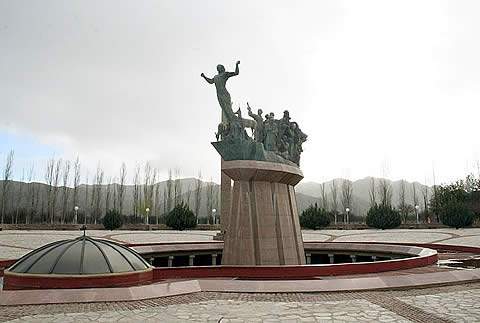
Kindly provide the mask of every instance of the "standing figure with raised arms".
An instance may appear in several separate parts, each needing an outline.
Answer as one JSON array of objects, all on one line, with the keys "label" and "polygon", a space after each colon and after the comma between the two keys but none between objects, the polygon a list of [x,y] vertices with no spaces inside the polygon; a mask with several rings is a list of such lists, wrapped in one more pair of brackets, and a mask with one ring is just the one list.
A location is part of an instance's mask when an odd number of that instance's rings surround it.
[{"label": "standing figure with raised arms", "polygon": [[256,121],[256,125],[254,133],[254,137],[257,142],[263,142],[264,138],[263,130],[264,128],[264,124],[262,114],[263,113],[262,109],[258,109],[257,115],[252,112],[248,102],[247,101],[247,105],[248,115]]},{"label": "standing figure with raised arms", "polygon": [[230,77],[235,76],[239,74],[239,67],[240,61],[236,61],[236,67],[235,72],[226,72],[224,66],[220,64],[217,67],[218,74],[211,78],[206,77],[203,72],[201,75],[209,84],[215,84],[217,95],[218,100],[222,110],[225,114],[228,123],[235,119],[235,116],[233,112],[232,107],[231,97],[229,93],[226,88],[226,82]]}]

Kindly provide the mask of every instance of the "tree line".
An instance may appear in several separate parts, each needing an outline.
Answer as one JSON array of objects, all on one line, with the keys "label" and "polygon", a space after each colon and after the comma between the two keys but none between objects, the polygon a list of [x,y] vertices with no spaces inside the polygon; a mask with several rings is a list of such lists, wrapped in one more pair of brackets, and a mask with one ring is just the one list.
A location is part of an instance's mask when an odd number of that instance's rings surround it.
[{"label": "tree line", "polygon": [[14,149],[6,157],[1,186],[1,224],[8,223],[16,224],[23,223],[27,224],[38,223],[61,224],[73,223],[76,215],[77,223],[97,224],[108,210],[114,210],[124,216],[127,223],[145,223],[148,214],[150,224],[164,223],[164,218],[175,206],[183,203],[189,206],[198,218],[203,214],[201,221],[213,223],[214,215],[213,210],[218,209],[219,199],[219,186],[211,181],[204,183],[200,171],[197,178],[189,182],[188,187],[183,187],[179,169],[168,170],[168,179],[164,182],[159,182],[159,170],[148,161],[136,164],[132,172],[132,182],[127,183],[128,170],[124,162],[120,167],[116,176],[106,176],[99,162],[93,174],[87,169],[83,170],[79,157],[72,161],[51,157],[43,170],[44,182],[34,181],[36,171],[33,163],[27,170],[23,169],[19,180],[13,181]]}]

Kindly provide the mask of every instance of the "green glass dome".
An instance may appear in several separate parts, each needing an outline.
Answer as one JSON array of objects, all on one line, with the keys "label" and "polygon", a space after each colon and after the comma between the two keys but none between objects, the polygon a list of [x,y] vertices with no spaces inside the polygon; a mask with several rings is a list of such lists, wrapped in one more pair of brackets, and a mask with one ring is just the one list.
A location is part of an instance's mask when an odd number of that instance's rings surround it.
[{"label": "green glass dome", "polygon": [[56,274],[77,275],[100,274],[119,273],[141,271],[151,267],[141,256],[131,249],[111,241],[94,239],[87,236],[82,236],[75,239],[58,241],[39,248],[27,254],[14,263],[8,270],[15,273],[38,274]]}]

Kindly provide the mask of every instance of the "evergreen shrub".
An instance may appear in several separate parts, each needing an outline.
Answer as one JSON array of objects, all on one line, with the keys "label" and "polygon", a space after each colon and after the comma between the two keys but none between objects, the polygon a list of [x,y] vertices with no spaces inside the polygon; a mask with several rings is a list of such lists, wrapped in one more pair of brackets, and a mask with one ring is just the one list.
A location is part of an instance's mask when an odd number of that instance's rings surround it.
[{"label": "evergreen shrub", "polygon": [[384,229],[391,229],[400,226],[401,222],[401,217],[399,212],[390,206],[381,204],[380,205],[374,204],[369,210],[367,214],[366,221],[367,226],[375,228]]},{"label": "evergreen shrub", "polygon": [[327,227],[330,223],[330,219],[326,211],[322,209],[318,208],[316,202],[315,205],[311,205],[306,209],[302,213],[300,217],[300,223],[301,227],[305,228],[309,228],[315,230],[320,227]]},{"label": "evergreen shrub", "polygon": [[448,226],[457,228],[468,227],[472,225],[474,218],[474,213],[470,210],[462,203],[454,201],[452,201],[442,207],[439,211],[439,216],[442,223]]},{"label": "evergreen shrub", "polygon": [[178,230],[182,230],[196,227],[197,223],[197,220],[193,212],[189,209],[188,205],[187,205],[182,202],[174,207],[174,209],[168,213],[165,219],[166,225],[174,229]]},{"label": "evergreen shrub", "polygon": [[123,226],[123,218],[119,212],[115,210],[108,210],[105,215],[103,219],[103,224],[104,228],[108,230],[112,230],[117,229]]}]

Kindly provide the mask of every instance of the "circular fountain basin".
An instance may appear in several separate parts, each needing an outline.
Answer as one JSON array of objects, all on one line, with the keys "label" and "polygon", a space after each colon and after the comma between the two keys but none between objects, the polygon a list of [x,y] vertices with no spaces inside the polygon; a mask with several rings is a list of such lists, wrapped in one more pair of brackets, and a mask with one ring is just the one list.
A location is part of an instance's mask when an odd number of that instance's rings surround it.
[{"label": "circular fountain basin", "polygon": [[[266,265],[259,266],[225,265],[219,265],[224,243],[218,242],[214,243],[179,243],[145,244],[129,245],[146,259],[154,264],[154,279],[177,278],[230,277],[245,279],[310,279],[319,276],[344,275],[371,273],[407,269],[429,265],[437,262],[437,251],[432,249],[413,246],[386,244],[348,243],[335,243],[315,242],[305,243],[305,252],[308,265],[290,265],[286,266]],[[316,264],[311,261],[322,257],[333,263],[326,263]],[[342,263],[335,263],[335,259],[347,259]],[[210,264],[204,262],[210,255],[211,260]],[[176,263],[175,258],[180,258],[184,260]],[[203,263],[199,263],[196,259],[203,259]]]}]

